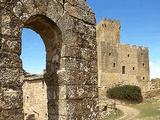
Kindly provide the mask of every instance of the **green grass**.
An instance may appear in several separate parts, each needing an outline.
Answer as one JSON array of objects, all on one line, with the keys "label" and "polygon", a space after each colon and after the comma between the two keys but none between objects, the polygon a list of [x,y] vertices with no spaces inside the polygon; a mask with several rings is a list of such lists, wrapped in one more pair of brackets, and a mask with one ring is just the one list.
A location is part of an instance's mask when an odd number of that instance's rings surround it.
[{"label": "green grass", "polygon": [[122,112],[119,110],[118,109],[115,113],[111,113],[111,114],[100,120],[115,120],[120,117],[123,116],[123,112]]},{"label": "green grass", "polygon": [[[158,99],[150,99],[143,101],[144,102],[139,104],[131,103],[127,103],[125,104],[126,106],[134,108],[138,110],[139,111],[140,111],[139,115],[134,119],[137,120],[160,120],[160,98]],[[116,113],[112,113],[108,116],[107,116],[104,118],[100,120],[115,120],[122,116],[123,116],[123,112],[122,112],[119,110],[118,109]]]},{"label": "green grass", "polygon": [[140,114],[136,117],[142,119],[147,120],[147,118],[151,118],[149,119],[153,118],[154,120],[158,120],[157,117],[159,117],[160,119],[160,100],[157,100],[153,99],[151,100],[147,100],[140,104],[130,105],[129,106],[134,108],[140,111]]}]

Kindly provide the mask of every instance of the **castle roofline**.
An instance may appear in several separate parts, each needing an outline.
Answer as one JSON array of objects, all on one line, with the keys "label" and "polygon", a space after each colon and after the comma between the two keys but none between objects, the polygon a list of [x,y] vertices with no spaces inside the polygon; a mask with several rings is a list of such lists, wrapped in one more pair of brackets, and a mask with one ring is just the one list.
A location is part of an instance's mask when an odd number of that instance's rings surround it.
[{"label": "castle roofline", "polygon": [[120,24],[120,20],[116,19],[103,18],[103,19],[96,25],[101,24],[105,22],[109,22],[113,23],[114,22]]},{"label": "castle roofline", "polygon": [[137,45],[127,44],[120,43],[119,45],[126,46],[133,48],[137,48],[137,49],[141,48],[142,49],[148,49],[148,47],[142,46]]},{"label": "castle roofline", "polygon": [[96,27],[98,28],[102,28],[100,27],[104,24],[113,24],[114,26],[114,24],[119,26],[120,28],[121,24],[120,26],[120,21],[115,19],[111,19],[106,18],[102,19],[99,23],[97,23]]},{"label": "castle roofline", "polygon": [[44,78],[44,75],[40,74],[42,75],[33,74],[29,74],[24,77],[24,81],[33,81],[40,80]]}]

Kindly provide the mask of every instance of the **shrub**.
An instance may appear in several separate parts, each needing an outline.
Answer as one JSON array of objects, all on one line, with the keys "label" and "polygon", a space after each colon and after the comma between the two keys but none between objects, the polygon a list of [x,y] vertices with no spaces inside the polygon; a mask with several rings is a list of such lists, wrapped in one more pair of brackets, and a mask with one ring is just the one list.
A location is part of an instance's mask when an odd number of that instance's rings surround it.
[{"label": "shrub", "polygon": [[125,100],[132,102],[141,102],[143,101],[143,97],[142,96],[140,87],[131,85],[124,85],[122,86],[117,86],[113,88],[108,89],[107,92],[107,96],[112,99]]}]

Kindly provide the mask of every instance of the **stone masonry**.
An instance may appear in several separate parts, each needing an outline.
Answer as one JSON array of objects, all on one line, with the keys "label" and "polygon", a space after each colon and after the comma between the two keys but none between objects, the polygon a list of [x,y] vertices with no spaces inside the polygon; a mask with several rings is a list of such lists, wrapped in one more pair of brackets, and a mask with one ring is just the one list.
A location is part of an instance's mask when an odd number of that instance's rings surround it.
[{"label": "stone masonry", "polygon": [[160,79],[158,78],[154,79],[153,79],[149,81],[148,80],[147,88],[144,94],[145,99],[146,98],[159,97],[160,97]]},{"label": "stone masonry", "polygon": [[97,32],[96,30],[97,37],[97,41],[98,47],[97,45],[98,57],[98,77],[99,95],[99,99],[100,103],[106,102],[107,100],[106,93],[107,89],[113,87],[117,85],[127,85],[125,84],[132,85],[136,85],[141,87],[144,92],[147,86],[147,82],[149,81],[149,61],[148,50],[146,47],[142,47],[133,45],[129,45],[121,44],[120,41],[120,25],[119,21],[108,20],[106,19],[102,21],[96,26]]},{"label": "stone masonry", "polygon": [[[21,52],[21,32],[22,28],[29,28],[39,33],[42,38],[46,48],[46,72],[43,77],[46,85],[47,99],[47,113],[45,111],[45,115],[47,114],[48,120],[96,120],[98,116],[98,89],[97,70],[98,72],[97,64],[96,39],[95,16],[91,9],[87,5],[85,0],[0,0],[0,120],[23,120],[25,115],[23,108],[25,99],[23,100],[22,86],[24,82],[24,87],[28,87],[25,84],[31,81],[24,81],[24,78],[22,62],[20,58]],[[25,119],[36,119],[37,115],[36,110],[34,115],[33,113]],[[33,100],[36,96],[46,97],[34,91],[32,94]],[[31,108],[36,108],[36,100],[35,103]],[[40,88],[42,83],[38,83]]]},{"label": "stone masonry", "polygon": [[23,101],[24,119],[27,120],[27,119],[30,120],[29,118],[30,116],[34,116],[34,119],[37,120],[48,120],[48,116],[47,103],[47,87],[44,81],[43,75],[28,75],[24,78],[23,91]]}]

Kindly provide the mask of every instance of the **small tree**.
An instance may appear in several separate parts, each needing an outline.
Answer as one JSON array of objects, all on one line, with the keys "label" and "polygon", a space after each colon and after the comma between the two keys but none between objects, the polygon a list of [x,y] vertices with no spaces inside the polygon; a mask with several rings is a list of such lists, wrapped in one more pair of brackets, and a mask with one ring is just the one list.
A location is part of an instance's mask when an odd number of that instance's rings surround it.
[{"label": "small tree", "polygon": [[142,102],[143,100],[143,98],[141,92],[141,88],[137,86],[131,85],[125,85],[121,86],[117,86],[113,88],[108,89],[107,92],[107,96],[112,99],[125,100],[133,102]]}]

